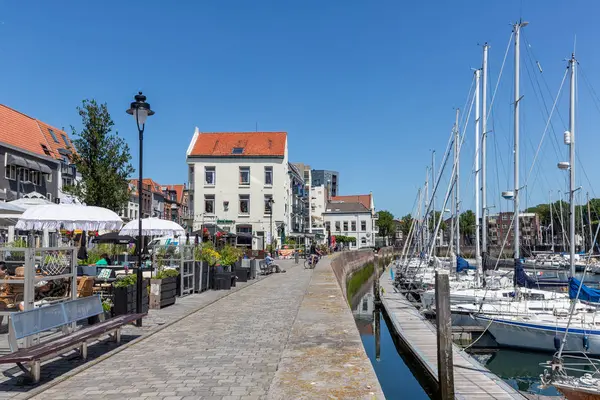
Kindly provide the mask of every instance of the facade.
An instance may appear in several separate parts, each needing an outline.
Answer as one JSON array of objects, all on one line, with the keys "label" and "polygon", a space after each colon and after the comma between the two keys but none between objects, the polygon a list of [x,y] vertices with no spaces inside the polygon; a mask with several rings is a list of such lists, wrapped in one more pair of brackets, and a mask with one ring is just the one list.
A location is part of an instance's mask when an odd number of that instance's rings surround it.
[{"label": "facade", "polygon": [[291,180],[289,172],[287,140],[287,132],[237,132],[203,133],[196,129],[187,151],[187,159],[190,187],[189,192],[190,212],[193,216],[193,230],[197,231],[207,225],[216,225],[221,228],[238,234],[238,245],[248,245],[246,238],[256,237],[265,244],[270,244],[272,236],[278,238],[290,232],[290,190]]},{"label": "facade", "polygon": [[312,211],[310,205],[312,194],[312,183],[311,166],[301,163],[294,163],[294,166],[299,170],[303,177],[304,183],[305,208],[304,211],[304,225],[307,233],[312,233]]},{"label": "facade", "polygon": [[333,201],[328,203],[323,214],[324,222],[326,231],[331,233],[331,236],[341,235],[355,237],[357,242],[350,244],[350,249],[356,249],[375,246],[375,238],[376,234],[375,225],[375,219],[372,211],[366,208],[362,203],[354,202],[339,202]]},{"label": "facade", "polygon": [[311,213],[311,232],[327,237],[327,232],[325,229],[323,214],[325,212],[326,202],[326,189],[324,185],[313,187],[311,189],[310,207]]},{"label": "facade", "polygon": [[[511,223],[513,218],[513,212],[500,212],[502,213],[488,216],[488,242],[490,246],[502,246],[505,238],[507,238],[504,248],[512,248],[514,242],[513,227]],[[519,216],[520,224],[521,246],[535,246],[542,243],[542,234],[539,216],[534,213],[521,213]]]},{"label": "facade", "polygon": [[[148,178],[143,179],[142,200],[142,218],[152,217],[171,220],[185,227],[187,225],[185,219],[189,213],[188,208],[188,198],[186,184],[166,185],[161,185]],[[130,220],[136,219],[140,216],[140,211],[138,203],[139,200],[137,191],[138,187],[138,180],[134,179],[129,182],[130,198],[126,209],[122,210],[119,214],[123,219]]]},{"label": "facade", "polygon": [[339,172],[335,171],[323,170],[314,170],[314,168],[311,172],[312,186],[318,186],[325,185],[328,190],[329,194],[333,197],[338,196],[339,192]]},{"label": "facade", "polygon": [[402,227],[402,221],[398,219],[394,219],[395,233],[394,231],[393,245],[397,247],[402,246],[404,242]]},{"label": "facade", "polygon": [[288,172],[290,179],[290,183],[288,196],[289,202],[289,220],[288,224],[290,233],[306,233],[305,216],[307,206],[308,196],[305,189],[304,173],[293,164],[289,163],[288,168]]},{"label": "facade", "polygon": [[73,184],[77,178],[77,172],[75,166],[71,163],[74,147],[67,133],[4,105],[0,105],[0,159],[4,161],[4,173],[0,177],[0,200],[10,201],[22,197],[26,194],[37,192],[47,197],[50,201],[59,202],[64,198],[70,197],[63,194],[63,187]]}]

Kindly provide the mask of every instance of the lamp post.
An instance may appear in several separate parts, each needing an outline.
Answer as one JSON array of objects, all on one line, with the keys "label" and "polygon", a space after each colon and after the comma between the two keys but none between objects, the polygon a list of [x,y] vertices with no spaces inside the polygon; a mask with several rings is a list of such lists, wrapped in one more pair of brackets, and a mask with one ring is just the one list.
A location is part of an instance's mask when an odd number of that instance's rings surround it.
[{"label": "lamp post", "polygon": [[273,219],[272,221],[273,215],[273,206],[274,202],[273,197],[271,197],[267,200],[267,204],[269,204],[270,216],[270,238],[271,254],[273,251]]},{"label": "lamp post", "polygon": [[[140,92],[134,97],[135,101],[130,104],[130,108],[126,112],[134,117],[135,119],[139,134],[139,165],[138,200],[140,211],[138,220],[139,224],[137,249],[138,257],[138,269],[136,283],[137,288],[136,293],[136,312],[139,314],[143,313],[142,299],[143,283],[142,260],[142,249],[143,245],[142,226],[142,215],[143,209],[142,205],[143,159],[143,134],[147,117],[154,115],[154,111],[151,110],[150,105],[146,101],[146,97]],[[135,322],[138,327],[142,327],[142,320],[140,319]]]}]

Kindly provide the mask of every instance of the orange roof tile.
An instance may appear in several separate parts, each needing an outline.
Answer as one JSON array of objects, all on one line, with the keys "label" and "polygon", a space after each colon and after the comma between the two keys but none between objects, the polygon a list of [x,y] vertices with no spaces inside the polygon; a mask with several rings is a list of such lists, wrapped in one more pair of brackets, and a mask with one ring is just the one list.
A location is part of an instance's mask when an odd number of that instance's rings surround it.
[{"label": "orange roof tile", "polygon": [[335,201],[353,203],[360,203],[368,209],[370,210],[371,208],[371,195],[370,194],[366,195],[359,195],[337,196],[333,196],[330,201]]},{"label": "orange roof tile", "polygon": [[[61,136],[64,135],[70,146],[73,146],[67,133],[17,111],[9,107],[0,104],[0,141],[7,144],[39,155],[52,157],[56,159],[62,159],[62,156],[58,153],[58,149],[66,147]],[[57,144],[52,138],[48,129],[52,129],[60,142]],[[43,145],[49,152],[45,152]],[[72,152],[75,149],[71,148]]]},{"label": "orange roof tile", "polygon": [[[41,131],[45,138],[48,146],[52,152],[56,154],[54,158],[63,158],[58,151],[59,148],[70,150],[72,152],[76,152],[73,144],[68,135],[65,131],[58,129],[41,121],[37,120],[37,121]],[[54,135],[54,137],[51,136],[50,129]],[[57,141],[53,140],[56,136]]]},{"label": "orange roof tile", "polygon": [[[283,157],[285,153],[287,134],[286,132],[226,132],[204,133],[199,132],[191,152],[189,156],[260,156]],[[240,155],[232,154],[233,148],[237,147],[243,148],[243,152]]]},{"label": "orange roof tile", "polygon": [[177,184],[173,185],[165,185],[167,186],[169,190],[173,190],[176,192],[177,198],[177,202],[182,203],[183,201],[183,194],[185,186],[186,185],[180,184]]}]

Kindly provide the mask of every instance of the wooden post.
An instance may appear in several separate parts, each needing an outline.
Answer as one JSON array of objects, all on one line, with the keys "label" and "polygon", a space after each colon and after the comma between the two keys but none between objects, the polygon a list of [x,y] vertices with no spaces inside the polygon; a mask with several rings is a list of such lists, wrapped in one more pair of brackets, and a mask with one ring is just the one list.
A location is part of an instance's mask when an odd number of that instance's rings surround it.
[{"label": "wooden post", "polygon": [[380,292],[379,279],[380,275],[379,268],[379,255],[375,253],[374,260],[374,271],[375,277],[373,282],[374,288],[374,296],[377,304],[380,300]]},{"label": "wooden post", "polygon": [[381,336],[380,329],[380,320],[381,312],[378,307],[376,307],[374,313],[374,319],[375,347],[376,361],[380,361],[380,334]]},{"label": "wooden post", "polygon": [[444,270],[436,271],[435,288],[437,327],[437,350],[438,370],[439,392],[439,399],[444,400],[454,400],[453,358],[451,317],[449,297],[450,293],[449,288],[449,276],[448,271]]}]

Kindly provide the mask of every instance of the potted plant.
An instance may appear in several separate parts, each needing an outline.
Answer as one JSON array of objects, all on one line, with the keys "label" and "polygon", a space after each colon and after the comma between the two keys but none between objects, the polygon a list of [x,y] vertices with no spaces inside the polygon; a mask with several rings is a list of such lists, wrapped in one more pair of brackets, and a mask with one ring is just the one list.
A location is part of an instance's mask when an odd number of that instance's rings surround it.
[{"label": "potted plant", "polygon": [[150,296],[149,300],[151,309],[159,309],[173,304],[176,302],[177,288],[177,284],[179,273],[176,269],[165,269],[164,267],[160,267],[156,274],[156,276],[150,280]]},{"label": "potted plant", "polygon": [[[136,312],[137,278],[137,274],[133,274],[117,279],[113,286],[113,312],[115,316]],[[148,312],[148,288],[147,281],[143,279],[142,286],[142,312]]]},{"label": "potted plant", "polygon": [[[223,267],[229,272],[230,272],[232,277],[237,277],[238,272],[244,275],[241,279],[244,281],[247,281],[247,271],[236,268],[236,264],[238,263],[242,256],[242,250],[233,246],[229,245],[225,245],[221,251],[221,258],[220,262]],[[235,286],[235,280],[232,280],[232,286]]]}]

